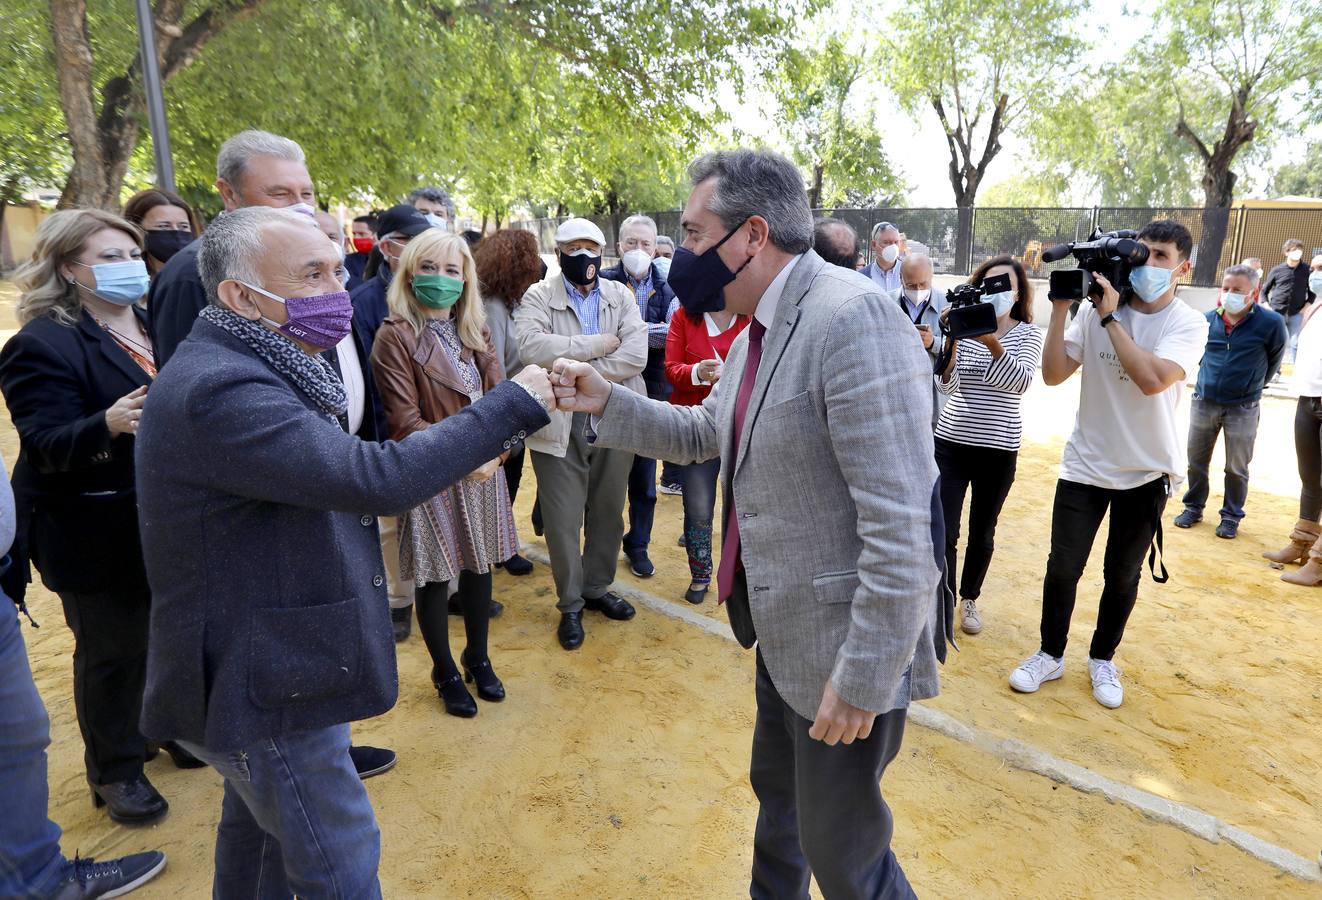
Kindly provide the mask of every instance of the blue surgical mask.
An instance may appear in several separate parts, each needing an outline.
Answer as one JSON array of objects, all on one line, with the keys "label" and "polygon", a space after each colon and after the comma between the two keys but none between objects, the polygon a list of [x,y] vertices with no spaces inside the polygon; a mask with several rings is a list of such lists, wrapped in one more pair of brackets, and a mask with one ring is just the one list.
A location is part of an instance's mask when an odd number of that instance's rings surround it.
[{"label": "blue surgical mask", "polygon": [[90,265],[76,263],[91,269],[95,279],[96,286],[92,291],[96,296],[108,302],[123,306],[132,305],[146,294],[150,281],[144,260],[139,259],[119,262]]},{"label": "blue surgical mask", "polygon": [[1013,292],[1009,291],[1003,291],[1001,292],[984,295],[983,301],[988,302],[993,304],[996,315],[999,318],[1007,314],[1012,308],[1015,302],[1015,296]]},{"label": "blue surgical mask", "polygon": [[1244,294],[1233,293],[1224,293],[1221,298],[1221,305],[1225,311],[1232,315],[1238,315],[1244,311],[1248,306],[1248,299]]},{"label": "blue surgical mask", "polygon": [[1322,271],[1317,271],[1310,274],[1308,283],[1310,289],[1317,297],[1322,298]]},{"label": "blue surgical mask", "polygon": [[430,225],[443,231],[449,231],[449,224],[448,220],[444,218],[428,212],[424,216]]},{"label": "blue surgical mask", "polygon": [[1146,302],[1154,301],[1166,293],[1170,287],[1172,275],[1172,270],[1156,266],[1147,265],[1134,268],[1130,275],[1130,282],[1134,291],[1140,299]]}]

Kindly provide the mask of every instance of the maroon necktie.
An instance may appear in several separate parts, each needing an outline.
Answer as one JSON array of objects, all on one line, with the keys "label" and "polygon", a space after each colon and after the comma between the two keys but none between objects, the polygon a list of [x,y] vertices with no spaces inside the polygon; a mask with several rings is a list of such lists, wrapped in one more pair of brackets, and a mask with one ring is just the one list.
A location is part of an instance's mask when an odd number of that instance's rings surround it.
[{"label": "maroon necktie", "polygon": [[736,567],[741,567],[738,522],[734,501],[733,480],[743,427],[763,349],[762,341],[767,328],[754,318],[749,325],[749,337],[745,367],[736,401],[734,416],[733,441],[728,471],[729,504],[723,538],[720,564],[717,578],[719,603],[724,603],[731,595]]}]

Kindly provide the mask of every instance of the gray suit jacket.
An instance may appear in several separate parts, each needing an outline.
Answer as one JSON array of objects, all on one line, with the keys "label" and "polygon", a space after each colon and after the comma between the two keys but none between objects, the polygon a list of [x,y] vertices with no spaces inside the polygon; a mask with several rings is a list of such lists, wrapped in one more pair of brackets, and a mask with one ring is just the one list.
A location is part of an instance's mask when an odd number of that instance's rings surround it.
[{"label": "gray suit jacket", "polygon": [[747,331],[734,341],[719,385],[701,407],[678,407],[615,389],[596,427],[597,443],[686,464],[721,456],[727,507],[733,493],[738,513],[749,610],[765,663],[779,694],[804,718],[814,719],[828,678],[845,701],[878,714],[937,693],[938,551],[933,533],[933,491],[937,476],[931,426],[931,365],[910,320],[867,277],[825,263],[810,250],[791,273],[767,335],[738,449],[731,447],[734,409],[747,353]]}]

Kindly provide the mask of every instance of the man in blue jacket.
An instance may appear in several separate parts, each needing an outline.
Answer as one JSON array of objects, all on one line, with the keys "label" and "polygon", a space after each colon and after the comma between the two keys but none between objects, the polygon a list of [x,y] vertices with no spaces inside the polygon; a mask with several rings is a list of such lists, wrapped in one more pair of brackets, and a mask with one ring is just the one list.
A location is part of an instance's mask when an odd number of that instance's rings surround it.
[{"label": "man in blue jacket", "polygon": [[376,517],[401,514],[474,472],[549,421],[550,387],[545,371],[531,366],[446,421],[397,441],[367,442],[340,427],[347,404],[344,387],[319,352],[332,348],[349,333],[352,309],[337,277],[341,254],[308,219],[285,211],[254,206],[220,216],[199,240],[198,269],[210,303],[151,388],[137,439],[137,478],[143,553],[153,596],[142,731],[155,739],[177,739],[226,779],[215,856],[215,897],[277,896],[378,898],[379,833],[371,805],[349,754],[349,722],[382,714],[396,703],[398,681]]},{"label": "man in blue jacket", "polygon": [[1184,509],[1173,522],[1177,527],[1190,528],[1201,520],[1209,492],[1209,466],[1218,435],[1224,430],[1226,443],[1224,501],[1215,535],[1227,539],[1236,538],[1248,492],[1249,470],[1260,416],[1260,400],[1263,390],[1279,369],[1287,343],[1287,328],[1284,316],[1257,302],[1259,291],[1258,272],[1244,264],[1229,267],[1224,273],[1217,308],[1205,314],[1209,323],[1208,341],[1200,366],[1191,408],[1188,449],[1190,481],[1183,499]]}]

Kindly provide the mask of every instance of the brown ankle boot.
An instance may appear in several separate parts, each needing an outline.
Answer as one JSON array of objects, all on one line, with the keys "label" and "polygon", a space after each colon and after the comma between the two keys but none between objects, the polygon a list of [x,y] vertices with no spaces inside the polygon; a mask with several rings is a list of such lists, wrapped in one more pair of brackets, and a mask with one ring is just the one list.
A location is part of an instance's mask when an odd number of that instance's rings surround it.
[{"label": "brown ankle boot", "polygon": [[1278,551],[1269,551],[1262,554],[1265,558],[1281,564],[1305,561],[1308,557],[1310,548],[1322,535],[1322,525],[1318,522],[1300,518],[1296,523],[1290,537],[1290,544]]},{"label": "brown ankle boot", "polygon": [[1288,583],[1306,586],[1316,586],[1322,583],[1322,536],[1308,549],[1308,558],[1303,567],[1297,570],[1283,574],[1281,580]]}]

